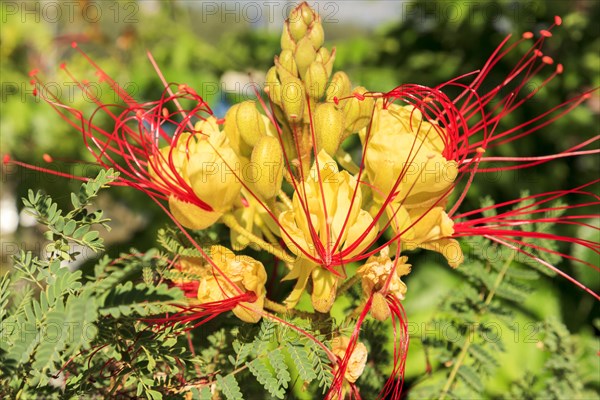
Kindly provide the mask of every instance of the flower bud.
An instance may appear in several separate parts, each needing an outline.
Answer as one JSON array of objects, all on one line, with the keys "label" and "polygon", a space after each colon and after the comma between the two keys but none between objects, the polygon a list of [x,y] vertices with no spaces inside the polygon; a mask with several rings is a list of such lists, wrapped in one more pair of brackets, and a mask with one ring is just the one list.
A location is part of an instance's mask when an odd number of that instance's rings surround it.
[{"label": "flower bud", "polygon": [[333,273],[323,268],[315,268],[311,273],[313,284],[313,289],[311,297],[313,307],[317,311],[323,313],[328,313],[330,310],[335,300],[337,287],[338,279]]},{"label": "flower bud", "polygon": [[282,79],[282,89],[281,98],[283,111],[290,122],[298,122],[302,120],[306,100],[305,97],[305,93],[302,81],[295,77],[290,76]]},{"label": "flower bud", "polygon": [[324,94],[328,79],[327,73],[322,63],[318,61],[314,61],[309,67],[304,78],[305,88],[310,97],[316,100],[320,99]]},{"label": "flower bud", "polygon": [[261,115],[256,108],[255,101],[248,100],[241,103],[240,104],[236,114],[236,120],[237,128],[243,141],[252,147],[256,144],[261,137],[265,135],[265,126]]},{"label": "flower bud", "polygon": [[299,74],[301,78],[304,78],[306,72],[311,63],[316,59],[316,53],[315,49],[310,41],[307,37],[303,37],[298,43],[294,55]]},{"label": "flower bud", "polygon": [[294,57],[292,50],[283,50],[278,58],[279,65],[286,69],[289,73],[295,76],[298,76],[298,71],[296,63]]},{"label": "flower bud", "polygon": [[168,200],[169,208],[171,213],[177,222],[186,228],[199,230],[204,229],[214,224],[221,216],[223,212],[213,211],[207,211],[193,204],[182,201],[171,195]]},{"label": "flower bud", "polygon": [[320,18],[318,18],[319,21],[314,23],[310,29],[307,36],[315,49],[320,49],[324,42],[324,32],[322,24],[320,22]]},{"label": "flower bud", "polygon": [[237,113],[240,106],[239,103],[232,106],[227,112],[225,116],[224,131],[225,134],[228,139],[229,144],[236,154],[243,156],[247,156],[250,154],[251,150],[250,146],[242,140],[241,135],[238,128],[237,117]]},{"label": "flower bud", "polygon": [[[368,125],[372,115],[374,104],[373,98],[369,97],[359,98],[355,97],[347,100],[344,106],[344,108],[346,127],[345,137],[360,130]],[[354,89],[353,93],[360,95],[366,94],[366,89],[363,87],[358,87]]]},{"label": "flower bud", "polygon": [[286,23],[289,28],[289,31],[293,40],[297,42],[304,37],[307,31],[309,23],[306,23],[302,14],[301,5],[292,10]]},{"label": "flower bud", "polygon": [[269,199],[275,196],[281,187],[283,176],[284,161],[283,154],[278,138],[267,136],[263,136],[257,143],[253,150],[251,159],[253,166],[252,171],[256,171],[257,175],[253,176],[251,180],[254,184],[256,190],[264,199]]},{"label": "flower bud", "polygon": [[[349,95],[351,91],[351,83],[349,78],[347,74],[343,71],[339,71],[334,74],[328,87],[326,91],[326,102],[334,102],[334,98],[340,99]],[[341,103],[338,107],[342,107]]]},{"label": "flower bud", "polygon": [[296,44],[290,32],[288,24],[285,24],[281,38],[280,43],[282,50],[294,50],[296,46]]},{"label": "flower bud", "polygon": [[330,53],[328,49],[324,47],[321,47],[318,51],[317,53],[316,60],[321,61],[324,65],[327,72],[327,77],[331,76],[334,60],[335,62],[335,49]]},{"label": "flower bud", "polygon": [[277,72],[277,68],[273,65],[268,71],[265,78],[265,85],[266,85],[265,89],[271,101],[277,105],[281,105],[281,84]]},{"label": "flower bud", "polygon": [[306,2],[303,2],[298,8],[300,11],[303,20],[306,25],[309,26],[314,22],[320,22],[320,18],[318,18],[318,16]]},{"label": "flower bud", "polygon": [[338,110],[333,103],[322,103],[317,106],[314,117],[314,122],[317,150],[318,153],[322,149],[326,151],[329,155],[333,156],[336,152],[339,146],[342,134],[344,130],[344,116],[341,110]]}]

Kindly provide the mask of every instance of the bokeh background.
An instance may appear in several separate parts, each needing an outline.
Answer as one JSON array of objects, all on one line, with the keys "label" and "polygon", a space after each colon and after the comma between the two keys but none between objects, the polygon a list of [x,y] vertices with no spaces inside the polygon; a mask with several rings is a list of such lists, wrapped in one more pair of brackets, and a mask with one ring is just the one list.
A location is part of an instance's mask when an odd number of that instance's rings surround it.
[{"label": "bokeh background", "polygon": [[[283,20],[296,1],[143,1],[3,1],[1,8],[1,111],[0,116],[1,152],[22,161],[68,172],[93,174],[93,169],[80,161],[91,161],[78,133],[65,124],[47,104],[32,96],[28,72],[37,67],[40,77],[72,105],[92,113],[95,105],[73,87],[73,83],[58,67],[66,61],[72,71],[82,79],[95,80],[91,67],[69,45],[75,40],[104,70],[141,102],[156,99],[164,90],[145,53],[150,50],[168,81],[191,85],[207,100],[217,115],[223,115],[229,106],[253,96],[249,77],[259,85],[279,48],[279,36]],[[546,53],[565,66],[565,73],[503,123],[507,126],[515,125],[600,83],[600,1],[430,1],[309,1],[323,15],[327,46],[337,47],[336,70],[345,70],[354,82],[373,90],[387,91],[402,83],[418,83],[432,86],[481,67],[500,41],[509,33],[520,35],[523,31],[537,31],[551,24],[555,15],[562,15],[563,24],[547,44]],[[43,252],[44,242],[34,222],[22,209],[20,198],[30,189],[43,190],[68,207],[70,192],[80,185],[75,181],[3,165],[1,188],[1,270],[10,266],[10,256],[21,248]],[[462,208],[477,206],[482,196],[489,195],[498,202],[519,197],[523,190],[533,193],[574,187],[599,177],[600,157],[591,156],[560,160],[528,170],[478,176]],[[114,188],[97,200],[112,220],[113,230],[104,234],[111,255],[134,247],[143,250],[154,245],[157,229],[167,223],[165,216],[144,196],[132,190]],[[571,331],[592,338],[597,332],[598,305],[587,295],[562,279],[540,279],[540,288],[522,307],[520,325],[552,315],[563,320]],[[556,153],[600,133],[600,98],[597,92],[572,113],[532,136],[493,150],[493,155],[542,155]],[[409,294],[404,305],[415,330],[435,312],[436,305],[461,278],[435,259],[422,254],[412,259],[414,271],[408,278]],[[525,341],[526,330],[513,337],[503,358],[503,366],[489,388],[500,395],[525,367],[539,367],[542,361]],[[600,276],[565,262],[560,266],[596,291],[600,291]],[[424,360],[416,340],[412,347],[406,374],[410,381],[424,372]],[[504,77],[521,56],[517,50],[506,57],[494,70],[497,79]],[[565,247],[561,250],[600,266],[598,255]],[[562,232],[600,242],[597,231],[571,229]],[[107,103],[115,102],[114,95],[105,89],[99,93]],[[84,254],[83,260],[92,263],[96,255]],[[55,162],[44,162],[44,153],[52,156]]]}]

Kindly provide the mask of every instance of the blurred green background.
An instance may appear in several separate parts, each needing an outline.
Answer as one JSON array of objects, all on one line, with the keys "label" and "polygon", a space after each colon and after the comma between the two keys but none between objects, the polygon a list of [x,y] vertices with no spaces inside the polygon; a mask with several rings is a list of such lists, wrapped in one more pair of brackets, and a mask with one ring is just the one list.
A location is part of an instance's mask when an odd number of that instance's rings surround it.
[{"label": "blurred green background", "polygon": [[[64,60],[80,79],[96,79],[89,65],[69,46],[73,40],[140,102],[157,99],[163,88],[145,53],[150,50],[168,81],[187,84],[197,90],[221,116],[229,105],[251,96],[248,72],[258,84],[279,50],[279,38],[282,21],[295,2],[173,1],[19,2],[3,1],[1,8],[1,152],[28,163],[84,174],[82,163],[62,162],[46,164],[42,156],[48,152],[56,160],[91,160],[78,133],[61,120],[51,107],[31,95],[28,72],[39,67],[41,79],[54,85],[67,102],[90,113],[95,105],[73,88],[69,78],[57,67]],[[565,66],[565,73],[502,123],[509,128],[585,90],[600,85],[600,1],[383,1],[330,1],[310,2],[323,16],[327,46],[337,48],[336,70],[345,70],[354,82],[373,90],[387,91],[402,83],[418,83],[432,86],[481,67],[500,41],[509,33],[518,35],[527,30],[537,31],[551,24],[555,15],[562,15],[563,23],[546,46],[546,53]],[[477,176],[462,209],[478,206],[480,198],[488,194],[498,202],[519,197],[524,189],[532,193],[570,188],[599,177],[600,157],[591,156],[558,160],[529,170]],[[70,192],[78,186],[78,182],[9,166],[2,166],[2,265],[5,269],[18,247],[41,250],[43,241],[34,225],[22,212],[19,199],[30,189],[42,189],[68,206]],[[104,236],[113,254],[133,246],[142,250],[154,245],[156,230],[167,222],[161,211],[135,190],[113,189],[98,200],[113,220],[113,230]],[[600,133],[600,98],[597,92],[572,113],[533,135],[485,154],[531,156],[556,153]],[[599,308],[592,298],[562,279],[539,281],[540,289],[523,308],[521,324],[550,315],[560,316],[571,330],[590,337],[595,334],[591,323]],[[427,320],[444,294],[453,288],[460,278],[436,259],[421,255],[410,260],[415,267],[407,281],[410,291],[404,306],[414,327]],[[503,368],[490,389],[499,394],[528,366],[542,365],[535,349],[518,338],[511,341]],[[564,262],[562,267],[596,291],[600,291],[600,276]],[[423,373],[423,357],[415,340],[409,359],[407,378],[412,379]],[[501,80],[521,56],[515,50],[494,68],[494,77]],[[565,229],[563,233],[600,241],[597,233]],[[600,263],[596,254],[575,253],[595,265]],[[105,90],[100,93],[107,103],[115,102],[114,95]],[[565,247],[567,254],[575,250]]]}]

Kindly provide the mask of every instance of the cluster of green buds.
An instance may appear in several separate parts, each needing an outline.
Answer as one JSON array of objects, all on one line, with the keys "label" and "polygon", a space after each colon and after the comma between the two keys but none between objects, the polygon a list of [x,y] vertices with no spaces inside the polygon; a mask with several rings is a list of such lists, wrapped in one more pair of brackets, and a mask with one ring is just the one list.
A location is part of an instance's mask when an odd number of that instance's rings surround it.
[{"label": "cluster of green buds", "polygon": [[350,80],[346,73],[341,71],[331,74],[335,57],[335,49],[330,50],[323,46],[324,34],[321,17],[304,2],[291,11],[285,24],[281,39],[281,53],[275,59],[274,65],[267,73],[265,90],[274,106],[275,112],[282,125],[285,150],[302,160],[305,170],[310,167],[310,156],[313,144],[312,136],[314,132],[317,153],[324,149],[329,155],[334,156],[343,140],[351,134],[357,132],[368,124],[373,108],[373,99],[363,96],[367,89],[361,87],[352,88]]}]

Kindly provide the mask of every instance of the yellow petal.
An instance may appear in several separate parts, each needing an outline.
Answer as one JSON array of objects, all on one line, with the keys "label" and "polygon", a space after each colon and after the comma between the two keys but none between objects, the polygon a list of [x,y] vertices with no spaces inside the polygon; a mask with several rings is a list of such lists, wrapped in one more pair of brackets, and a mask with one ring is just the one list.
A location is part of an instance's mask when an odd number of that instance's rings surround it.
[{"label": "yellow petal", "polygon": [[284,302],[289,309],[295,307],[304,291],[312,271],[317,265],[305,259],[301,258],[294,264],[293,269],[281,281],[288,280],[297,279],[296,284],[289,296],[288,296]]},{"label": "yellow petal", "polygon": [[221,216],[223,212],[209,211],[204,210],[197,206],[190,203],[179,200],[173,196],[169,196],[169,208],[174,217],[180,224],[189,229],[204,229],[214,224]]},{"label": "yellow petal", "polygon": [[461,248],[459,243],[454,239],[450,239],[447,238],[421,244],[418,247],[429,250],[433,250],[443,255],[446,259],[451,267],[455,268],[461,265],[464,261],[464,256]]},{"label": "yellow petal", "polygon": [[[360,210],[359,214],[355,222],[350,226],[346,240],[343,247],[344,250],[356,242],[360,240],[360,244],[353,249],[345,258],[350,258],[361,253],[371,245],[377,235],[378,231],[375,224],[372,223],[373,219],[369,213],[364,210]],[[360,238],[364,233],[364,236],[361,240]]]}]

